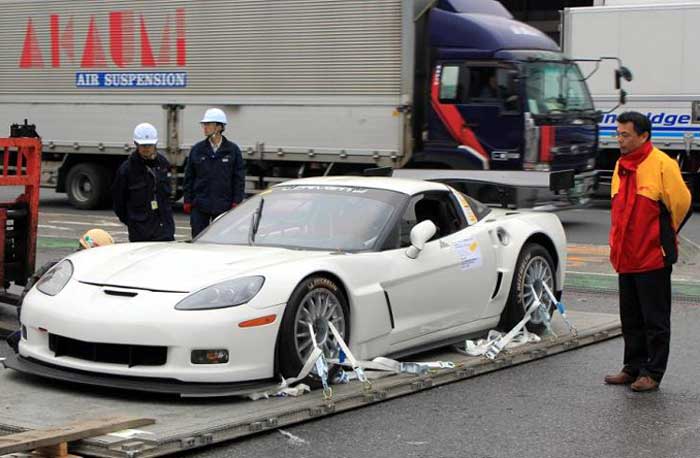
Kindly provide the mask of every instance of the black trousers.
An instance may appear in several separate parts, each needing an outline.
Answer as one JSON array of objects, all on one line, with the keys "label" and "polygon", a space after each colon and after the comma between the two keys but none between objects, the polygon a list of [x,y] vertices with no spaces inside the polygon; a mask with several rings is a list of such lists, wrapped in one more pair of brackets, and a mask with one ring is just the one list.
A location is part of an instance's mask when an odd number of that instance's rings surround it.
[{"label": "black trousers", "polygon": [[217,217],[222,213],[217,213],[213,214],[200,210],[195,207],[191,209],[190,220],[192,238],[196,237],[198,234],[208,227],[209,224]]},{"label": "black trousers", "polygon": [[669,357],[670,337],[671,285],[671,266],[662,269],[641,273],[619,274],[620,312],[624,342],[624,364],[623,371],[635,377],[646,375],[659,382],[663,378]]}]

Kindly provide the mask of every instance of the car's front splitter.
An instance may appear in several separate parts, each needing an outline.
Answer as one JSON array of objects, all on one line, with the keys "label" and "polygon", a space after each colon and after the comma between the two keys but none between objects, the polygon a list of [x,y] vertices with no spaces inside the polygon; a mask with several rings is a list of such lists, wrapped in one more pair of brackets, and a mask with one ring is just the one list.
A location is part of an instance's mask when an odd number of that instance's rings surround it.
[{"label": "car's front splitter", "polygon": [[250,382],[220,383],[196,383],[165,379],[150,379],[146,378],[104,375],[81,371],[67,369],[49,365],[12,353],[6,357],[2,363],[4,367],[26,374],[78,384],[132,391],[177,395],[181,397],[213,397],[246,396],[253,393],[273,391],[280,386],[273,380],[265,380]]}]

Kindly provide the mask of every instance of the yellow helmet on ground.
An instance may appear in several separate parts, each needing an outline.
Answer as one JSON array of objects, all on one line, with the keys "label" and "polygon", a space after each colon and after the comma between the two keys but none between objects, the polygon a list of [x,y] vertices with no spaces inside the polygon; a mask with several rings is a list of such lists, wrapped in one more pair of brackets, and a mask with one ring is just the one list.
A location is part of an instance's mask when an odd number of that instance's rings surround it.
[{"label": "yellow helmet on ground", "polygon": [[102,246],[114,244],[114,240],[109,233],[101,229],[96,228],[89,230],[84,234],[80,237],[79,242],[83,249],[87,249]]}]

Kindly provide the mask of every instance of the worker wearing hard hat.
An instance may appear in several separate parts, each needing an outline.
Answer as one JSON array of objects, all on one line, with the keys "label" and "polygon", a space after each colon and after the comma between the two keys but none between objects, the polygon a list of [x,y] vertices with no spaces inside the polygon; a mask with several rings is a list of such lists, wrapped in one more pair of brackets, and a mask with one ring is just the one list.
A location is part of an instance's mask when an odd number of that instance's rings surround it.
[{"label": "worker wearing hard hat", "polygon": [[112,189],[113,208],[120,221],[128,227],[129,241],[174,241],[174,221],[170,201],[171,188],[170,177],[170,165],[166,158],[155,150],[159,137],[154,126],[148,123],[143,123],[136,126],[133,133],[133,139],[136,149],[118,169]]},{"label": "worker wearing hard hat", "polygon": [[190,222],[193,238],[203,230],[219,215],[235,206],[243,200],[245,183],[245,165],[239,147],[222,135],[227,123],[226,114],[219,108],[209,108],[200,121],[205,139],[192,146],[186,165],[184,183],[184,212],[190,214]]}]

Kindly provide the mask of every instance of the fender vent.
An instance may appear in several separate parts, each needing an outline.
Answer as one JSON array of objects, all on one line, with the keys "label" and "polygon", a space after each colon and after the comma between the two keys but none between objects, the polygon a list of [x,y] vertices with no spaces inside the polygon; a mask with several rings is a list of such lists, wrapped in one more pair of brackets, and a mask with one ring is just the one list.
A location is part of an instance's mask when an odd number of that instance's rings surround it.
[{"label": "fender vent", "polygon": [[391,328],[395,330],[395,323],[394,319],[393,312],[389,296],[387,291],[384,291],[384,293],[387,305],[390,320]]},{"label": "fender vent", "polygon": [[497,274],[497,280],[495,288],[491,297],[491,299],[494,299],[497,295],[499,293],[500,289],[502,283],[503,273],[499,271]]}]

